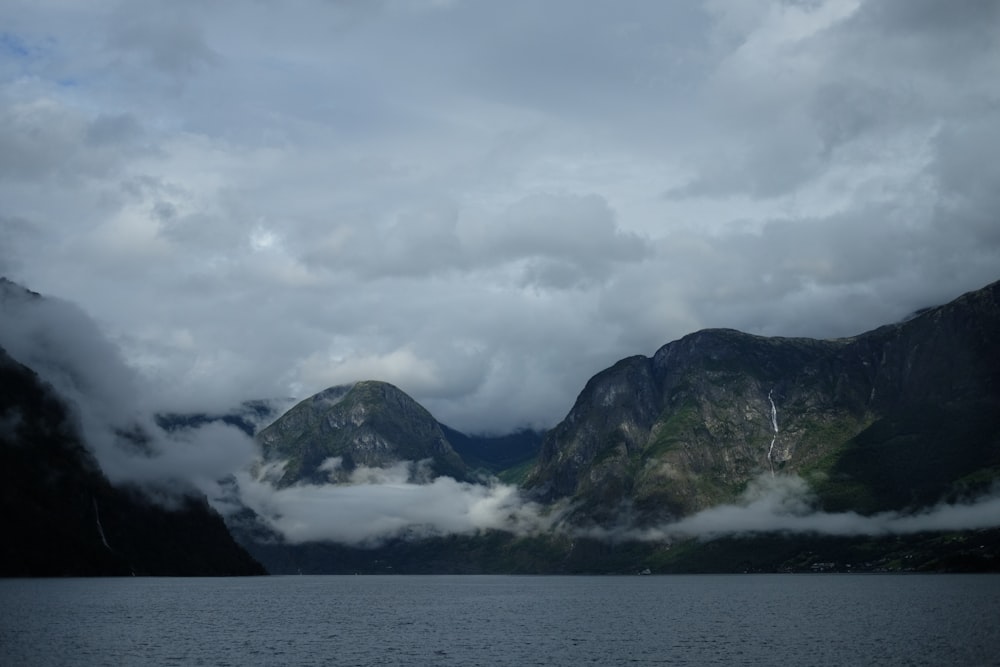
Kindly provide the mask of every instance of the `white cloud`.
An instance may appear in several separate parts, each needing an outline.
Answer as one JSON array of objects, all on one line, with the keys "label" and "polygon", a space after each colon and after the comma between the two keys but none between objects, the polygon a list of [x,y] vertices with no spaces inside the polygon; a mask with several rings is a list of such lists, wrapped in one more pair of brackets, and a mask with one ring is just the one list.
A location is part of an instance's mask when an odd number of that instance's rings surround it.
[{"label": "white cloud", "polygon": [[[385,469],[358,468],[344,483],[274,488],[264,475],[238,474],[241,500],[290,543],[329,541],[352,545],[373,546],[393,538],[415,539],[448,534],[470,534],[491,528],[521,535],[552,531],[596,539],[654,541],[667,543],[692,537],[707,540],[736,535],[775,533],[844,536],[879,536],[934,531],[973,530],[1000,526],[1000,498],[995,493],[959,503],[865,515],[854,512],[820,512],[809,486],[800,476],[764,476],[752,481],[737,503],[713,507],[671,523],[642,528],[626,524],[610,527],[579,527],[565,521],[565,506],[544,509],[521,496],[515,487],[498,483],[482,484],[461,483],[445,476],[430,480],[420,477],[420,464],[405,461]],[[332,473],[338,469],[339,460],[329,460],[325,468]]]},{"label": "white cloud", "polygon": [[431,481],[414,478],[415,463],[402,462],[391,468],[383,469],[360,468],[352,473],[350,482],[345,484],[301,485],[278,489],[245,473],[238,475],[241,500],[290,543],[329,541],[354,545],[371,546],[396,537],[417,538],[450,534],[472,534],[482,530],[495,529],[521,534],[540,532],[549,526],[551,519],[542,515],[540,507],[523,499],[515,487],[498,483],[478,484],[458,482],[448,477],[439,477]]},{"label": "white cloud", "polygon": [[311,387],[328,387],[356,382],[360,378],[377,378],[392,384],[400,384],[424,392],[431,390],[440,385],[438,374],[433,364],[427,360],[419,358],[410,348],[400,348],[381,355],[364,356],[351,354],[337,358],[324,357],[323,355],[313,355],[302,362],[303,367],[298,376]]},{"label": "white cloud", "polygon": [[213,499],[220,496],[219,481],[234,471],[250,464],[258,452],[254,440],[232,426],[214,422],[169,433],[163,431],[155,421],[158,405],[150,403],[151,395],[141,378],[123,362],[116,347],[104,338],[90,318],[72,304],[53,299],[38,298],[8,284],[0,285],[0,345],[11,357],[35,371],[63,400],[84,444],[91,450],[104,473],[114,483],[131,483],[163,493],[183,494],[195,488]]},{"label": "white cloud", "polygon": [[772,476],[764,475],[751,482],[738,503],[713,507],[674,522],[643,529],[628,527],[583,530],[582,534],[599,538],[632,539],[664,541],[694,537],[709,539],[742,534],[785,533],[842,536],[876,536],[950,530],[973,530],[1000,526],[1000,496],[994,493],[960,503],[942,503],[935,506],[905,511],[888,511],[865,516],[852,511],[835,513],[819,511],[815,508],[815,498],[807,482],[798,476]]}]

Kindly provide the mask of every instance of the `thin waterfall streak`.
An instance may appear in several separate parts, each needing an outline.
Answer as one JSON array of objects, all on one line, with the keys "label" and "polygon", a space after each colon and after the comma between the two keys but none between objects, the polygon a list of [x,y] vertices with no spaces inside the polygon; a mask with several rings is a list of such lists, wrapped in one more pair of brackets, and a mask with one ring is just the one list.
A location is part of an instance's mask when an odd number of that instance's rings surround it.
[{"label": "thin waterfall streak", "polygon": [[772,397],[773,389],[769,391],[768,397],[771,407],[771,418],[773,430],[776,435],[779,432],[776,407]]},{"label": "thin waterfall streak", "polygon": [[777,419],[777,412],[775,404],[772,397],[773,389],[771,389],[768,394],[768,398],[771,408],[771,422],[774,434],[771,441],[767,454],[771,475],[774,476],[773,460],[772,456],[774,447],[779,431]]},{"label": "thin waterfall streak", "polygon": [[773,466],[772,453],[776,437],[773,437],[768,450],[767,456],[770,470],[772,477],[774,476],[774,470]]},{"label": "thin waterfall streak", "polygon": [[104,546],[111,552],[111,548],[106,539],[102,524],[101,524],[98,507],[96,500],[96,498],[92,497],[93,505],[95,513],[96,524],[99,536]]}]

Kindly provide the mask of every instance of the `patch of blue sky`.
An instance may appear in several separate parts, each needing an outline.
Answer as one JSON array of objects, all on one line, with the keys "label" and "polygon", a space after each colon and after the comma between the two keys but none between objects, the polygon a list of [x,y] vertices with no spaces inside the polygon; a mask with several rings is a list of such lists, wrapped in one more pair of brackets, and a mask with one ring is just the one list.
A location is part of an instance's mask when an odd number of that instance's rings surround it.
[{"label": "patch of blue sky", "polygon": [[30,44],[23,38],[17,35],[7,32],[0,32],[0,52],[5,56],[10,56],[22,59],[31,59],[41,55],[42,49]]},{"label": "patch of blue sky", "polygon": [[[5,76],[22,77],[36,77],[49,78],[45,73],[53,63],[53,59],[56,54],[56,40],[51,37],[34,38],[7,31],[0,30],[0,65]],[[63,78],[68,81],[77,82],[68,76]],[[59,82],[62,88],[63,83]]]}]

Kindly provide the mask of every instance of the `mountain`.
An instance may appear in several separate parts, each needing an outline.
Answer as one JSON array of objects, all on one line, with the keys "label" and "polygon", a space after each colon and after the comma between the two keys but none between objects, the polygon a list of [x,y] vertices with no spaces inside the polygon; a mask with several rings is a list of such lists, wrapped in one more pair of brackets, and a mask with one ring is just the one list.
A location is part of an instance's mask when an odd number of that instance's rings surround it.
[{"label": "mountain", "polygon": [[[832,340],[756,336],[731,330],[703,330],[663,346],[651,357],[631,356],[592,377],[565,419],[544,436],[538,460],[524,485],[533,498],[552,507],[570,507],[560,528],[544,534],[518,535],[494,530],[416,540],[394,539],[369,549],[329,543],[263,546],[259,555],[275,572],[384,572],[407,573],[476,572],[553,573],[640,572],[995,571],[1000,567],[1000,528],[968,529],[928,528],[911,532],[832,535],[756,530],[708,540],[683,538],[643,541],[614,532],[615,527],[649,527],[722,506],[733,508],[754,480],[805,478],[815,494],[816,510],[841,520],[903,509],[889,516],[913,516],[907,510],[976,497],[990,490],[1000,477],[1000,282],[941,306],[925,309],[907,320],[849,338]],[[444,428],[451,443],[463,441]]]},{"label": "mountain", "polygon": [[462,481],[469,478],[468,468],[449,443],[440,425],[427,410],[398,388],[385,382],[363,381],[355,384],[332,387],[303,400],[256,436],[266,462],[285,461],[273,480],[277,487],[286,487],[299,482],[322,483],[346,481],[358,467],[384,468],[403,461],[429,461],[431,476],[449,476]]},{"label": "mountain", "polygon": [[111,485],[80,437],[74,416],[56,393],[33,372],[0,349],[0,510],[5,520],[5,537],[0,548],[0,576],[214,575],[221,576],[264,574],[263,568],[232,540],[221,517],[209,507],[204,498],[192,495],[176,499],[169,509],[153,503],[138,489]]},{"label": "mountain", "polygon": [[678,518],[735,499],[751,479],[764,473],[797,473],[812,481],[824,509],[870,512],[914,507],[986,489],[1000,474],[1000,283],[995,283],[943,306],[927,309],[911,319],[847,339],[827,340],[761,337],[730,330],[703,330],[662,346],[652,357],[628,357],[590,379],[565,419],[548,433],[526,486],[542,501],[572,500],[575,522],[613,524],[626,512],[639,525]]},{"label": "mountain", "polygon": [[[434,572],[595,573],[745,571],[996,571],[1000,566],[1000,528],[945,530],[942,525],[896,535],[883,529],[859,534],[780,533],[766,527],[704,540],[673,536],[642,541],[670,522],[705,516],[699,512],[746,508],[746,494],[763,481],[799,480],[815,495],[806,511],[837,519],[906,516],[911,509],[984,497],[1000,478],[1000,282],[856,337],[832,340],[762,337],[725,329],[702,330],[663,346],[652,356],[629,356],[588,381],[567,417],[544,435],[529,431],[494,437],[466,435],[442,425],[423,407],[390,383],[367,381],[328,389],[302,401],[255,436],[263,454],[250,487],[258,504],[228,514],[229,527],[253,557],[236,545],[202,495],[176,496],[171,508],[153,503],[139,488],[111,485],[83,439],[79,407],[67,407],[65,382],[81,392],[95,385],[73,364],[79,353],[58,355],[58,336],[25,347],[45,363],[33,371],[0,347],[0,502],[9,530],[0,550],[0,576],[136,574],[260,574],[257,558],[273,573]],[[381,491],[369,468],[402,470],[411,504],[401,526],[353,546],[280,534],[301,515],[319,511],[339,527],[362,515],[346,498],[373,500]],[[160,415],[153,429],[182,432],[220,420],[251,432],[270,417],[267,405],[253,403],[227,415]],[[21,332],[12,303],[42,297],[0,280],[0,324]],[[103,368],[100,346],[83,346],[91,370]],[[484,480],[484,472],[523,486],[522,493]],[[141,432],[118,436],[143,456]],[[238,474],[227,485],[233,506],[239,504]],[[466,519],[473,514],[501,520],[471,524]],[[288,486],[340,484],[335,490]],[[308,505],[323,496],[339,506]]]}]

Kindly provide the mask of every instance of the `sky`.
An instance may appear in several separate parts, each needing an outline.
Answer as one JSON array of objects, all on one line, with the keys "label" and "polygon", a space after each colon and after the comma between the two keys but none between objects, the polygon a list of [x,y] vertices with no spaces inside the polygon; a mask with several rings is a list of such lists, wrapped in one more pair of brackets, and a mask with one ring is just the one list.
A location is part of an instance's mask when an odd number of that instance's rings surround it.
[{"label": "sky", "polygon": [[626,355],[644,354],[701,327],[729,327],[764,335],[835,337],[857,334],[1000,279],[1000,2],[985,0],[779,0],[743,1],[575,0],[169,0],[7,0],[0,5],[0,275],[80,307],[162,409],[219,411],[249,398],[302,398],[335,384],[374,379],[395,383],[449,425],[471,433],[552,426],[564,417],[588,378]]}]

